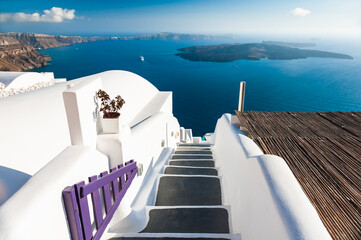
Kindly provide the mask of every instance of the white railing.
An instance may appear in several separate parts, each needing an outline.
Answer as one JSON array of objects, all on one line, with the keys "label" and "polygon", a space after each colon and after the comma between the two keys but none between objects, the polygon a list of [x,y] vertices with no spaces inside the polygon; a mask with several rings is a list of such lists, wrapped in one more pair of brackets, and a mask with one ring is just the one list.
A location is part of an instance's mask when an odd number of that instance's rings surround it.
[{"label": "white railing", "polygon": [[231,220],[233,233],[240,233],[243,240],[254,239],[327,239],[332,239],[320,219],[316,211],[302,190],[299,184],[286,163],[282,158],[272,155],[264,155],[255,143],[231,123],[231,114],[224,114],[217,122],[214,138],[214,145],[213,149],[214,155],[217,160],[216,165],[219,169],[219,174],[222,178],[222,185],[224,204],[231,206]]}]

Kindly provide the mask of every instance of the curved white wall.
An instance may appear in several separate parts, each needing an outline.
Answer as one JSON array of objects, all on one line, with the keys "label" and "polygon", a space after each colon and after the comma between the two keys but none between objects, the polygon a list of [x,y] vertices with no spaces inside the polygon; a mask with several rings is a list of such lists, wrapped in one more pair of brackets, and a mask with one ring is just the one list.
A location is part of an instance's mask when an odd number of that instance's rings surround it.
[{"label": "curved white wall", "polygon": [[8,240],[29,239],[70,239],[65,211],[63,207],[62,194],[63,189],[87,178],[100,172],[108,170],[108,158],[91,147],[81,147],[77,146],[67,148],[48,164],[38,172],[8,201],[3,204],[0,208],[0,239]]},{"label": "curved white wall", "polygon": [[25,88],[34,85],[38,83],[47,83],[52,84],[55,82],[53,74],[49,73],[46,74],[33,72],[28,72],[21,74],[17,77],[7,86],[5,90],[13,88],[14,89],[21,88]]},{"label": "curved white wall", "polygon": [[[129,159],[134,159],[139,164],[143,164],[143,175],[135,179],[134,183],[128,191],[115,215],[110,225],[111,226],[117,223],[133,211],[133,202],[135,199],[142,202],[146,202],[145,198],[149,198],[141,193],[145,184],[143,181],[148,174],[150,174],[154,171],[154,166],[162,152],[166,148],[176,148],[176,145],[179,141],[179,136],[171,136],[171,132],[179,131],[179,124],[177,119],[170,113],[157,113],[132,129],[131,132],[131,141],[130,145]],[[144,214],[137,224],[143,224],[147,216]]]},{"label": "curved white wall", "polygon": [[24,74],[26,74],[26,72],[13,72],[1,71],[0,74],[0,82],[4,83],[5,85],[6,86],[10,84],[13,80],[20,76]]},{"label": "curved white wall", "polygon": [[0,161],[0,165],[31,175],[35,174],[38,171],[66,147],[70,145],[70,139],[62,96],[62,93],[66,88],[65,84],[58,84],[53,86],[17,95],[10,96],[6,98],[0,99]]},{"label": "curved white wall", "polygon": [[224,204],[231,206],[231,220],[233,233],[240,233],[243,240],[254,239],[332,239],[320,219],[316,211],[304,193],[285,161],[279,157],[271,155],[264,155],[255,143],[245,135],[238,129],[231,124],[231,114],[225,114],[218,120],[215,131],[213,152],[217,160],[216,165],[219,169],[219,173],[222,177],[222,185]]},{"label": "curved white wall", "polygon": [[[7,170],[7,174],[0,175],[0,201],[5,201],[24,184],[27,179],[21,176],[32,176],[50,161],[64,149],[71,144],[62,93],[67,89],[66,85],[90,81],[100,78],[104,88],[112,96],[119,94],[125,99],[126,103],[121,111],[121,117],[124,124],[128,124],[136,119],[145,115],[138,115],[143,111],[150,116],[157,111],[164,111],[161,109],[154,108],[154,112],[144,111],[144,107],[154,98],[160,93],[153,85],[143,78],[133,73],[125,71],[109,71],[77,79],[64,83],[59,83],[49,87],[0,99],[0,166],[4,167],[2,171]],[[8,180],[4,177],[15,171],[19,172],[17,179],[12,179],[12,181],[17,181],[17,184],[10,185]],[[12,78],[20,77],[29,73],[20,73],[10,74]],[[161,102],[155,102],[161,105]],[[85,105],[91,103],[85,102]],[[171,105],[171,102],[166,105]]]},{"label": "curved white wall", "polygon": [[116,95],[120,95],[125,101],[125,104],[121,110],[121,114],[120,119],[125,124],[129,124],[151,99],[159,92],[152,84],[145,79],[138,75],[127,71],[115,70],[111,71],[108,71],[88,76],[81,78],[68,82],[70,84],[76,84],[82,81],[91,81],[100,78],[102,83],[102,87],[113,99]]},{"label": "curved white wall", "polygon": [[[124,124],[136,123],[127,135],[129,144],[125,150],[128,154],[126,161],[132,158],[144,165],[144,172],[151,171],[154,163],[164,148],[169,147],[175,147],[179,139],[179,122],[173,117],[171,93],[160,92],[146,80],[135,74],[123,71],[110,71],[75,80],[71,82],[57,84],[51,87],[10,97],[0,100],[0,109],[9,114],[0,115],[0,128],[1,132],[0,145],[0,166],[6,167],[0,170],[8,171],[6,176],[18,176],[16,188],[21,188],[0,207],[0,239],[46,239],[50,237],[56,239],[68,239],[69,237],[65,214],[62,203],[61,193],[64,188],[90,176],[109,169],[109,158],[95,149],[95,145],[65,147],[70,145],[70,140],[62,93],[67,89],[66,84],[80,85],[73,89],[88,88],[86,82],[93,82],[100,77],[104,89],[112,95],[120,94],[126,101],[122,114]],[[113,221],[124,218],[131,210],[131,204],[138,193],[145,175],[137,178],[129,189]],[[85,111],[92,109],[87,107],[92,101],[79,99],[77,107],[84,107]],[[93,131],[96,126],[86,123],[84,131]],[[115,138],[115,143],[113,147],[119,146],[119,139]],[[88,84],[91,89],[100,85]],[[1,175],[0,180],[0,191],[2,182]],[[10,186],[9,182],[5,183],[6,187]]]}]

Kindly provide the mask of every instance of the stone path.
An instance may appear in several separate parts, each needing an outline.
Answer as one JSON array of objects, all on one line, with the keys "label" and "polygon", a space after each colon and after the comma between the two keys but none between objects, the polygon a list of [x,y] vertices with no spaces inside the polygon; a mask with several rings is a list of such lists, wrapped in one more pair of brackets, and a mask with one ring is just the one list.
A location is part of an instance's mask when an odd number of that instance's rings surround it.
[{"label": "stone path", "polygon": [[202,144],[180,144],[160,177],[155,205],[149,212],[149,220],[147,225],[138,236],[113,238],[113,240],[150,239],[181,239],[187,236],[187,239],[240,239],[240,235],[234,235],[230,234],[230,229],[228,208],[222,205],[222,196],[220,179],[217,172],[211,150],[210,145]]}]

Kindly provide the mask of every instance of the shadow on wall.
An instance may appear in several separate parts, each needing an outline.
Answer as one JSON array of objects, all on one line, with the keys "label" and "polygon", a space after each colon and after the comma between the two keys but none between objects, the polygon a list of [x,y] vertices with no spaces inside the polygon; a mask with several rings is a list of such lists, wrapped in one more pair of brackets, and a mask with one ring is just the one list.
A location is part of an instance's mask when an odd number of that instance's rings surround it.
[{"label": "shadow on wall", "polygon": [[22,172],[9,168],[2,166],[0,166],[0,206],[6,201],[24,185],[31,177],[31,175]]}]

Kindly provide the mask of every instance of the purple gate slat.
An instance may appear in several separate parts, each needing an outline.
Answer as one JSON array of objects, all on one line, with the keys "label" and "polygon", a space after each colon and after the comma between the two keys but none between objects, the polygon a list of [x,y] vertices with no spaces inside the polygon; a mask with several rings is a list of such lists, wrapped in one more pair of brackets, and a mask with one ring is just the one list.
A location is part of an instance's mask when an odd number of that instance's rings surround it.
[{"label": "purple gate slat", "polygon": [[[122,190],[124,185],[125,181],[124,175],[122,175],[119,180],[120,184],[119,182],[120,188],[120,190]],[[120,169],[124,167],[123,163],[122,165],[121,163],[119,166],[118,164],[118,169]]]},{"label": "purple gate slat", "polygon": [[67,218],[69,223],[70,233],[72,239],[75,240],[79,240],[83,239],[82,226],[81,227],[80,215],[78,207],[77,199],[75,193],[75,188],[71,186],[69,186],[64,189],[62,194],[64,200],[64,204],[66,207]]},{"label": "purple gate slat", "polygon": [[124,186],[124,191],[121,191],[117,198],[106,217],[105,218],[103,223],[99,230],[94,234],[94,240],[99,240],[106,228],[113,216],[121,201],[125,194],[127,189],[129,188],[132,181],[136,175],[137,169],[135,171],[135,174],[130,175],[130,177]]},{"label": "purple gate slat", "polygon": [[75,184],[75,190],[77,197],[78,203],[80,210],[80,217],[83,228],[83,232],[85,240],[91,239],[92,235],[92,228],[90,218],[89,207],[87,199],[87,196],[83,197],[81,197],[81,194],[82,188],[85,184],[84,181],[77,184]]},{"label": "purple gate slat", "polygon": [[[126,182],[129,178],[129,173],[126,173],[125,176],[125,180]],[[131,161],[126,162],[125,165],[126,166],[127,166],[132,163],[133,160],[129,160]]]},{"label": "purple gate slat", "polygon": [[89,194],[97,189],[99,189],[99,186],[105,186],[103,185],[108,184],[112,181],[117,178],[120,178],[127,173],[133,171],[131,170],[137,171],[136,162],[133,163],[128,165],[120,169],[119,169],[115,172],[109,174],[105,176],[100,178],[95,182],[90,183],[83,187],[82,196],[88,195]]},{"label": "purple gate slat", "polygon": [[[119,193],[119,184],[118,179],[116,179],[112,181],[112,182],[113,198],[115,202],[117,196]],[[115,169],[117,168],[114,168],[110,169],[110,171],[111,173],[117,170]]]},{"label": "purple gate slat", "polygon": [[[89,181],[88,185],[83,182],[77,184],[72,187],[66,187],[63,191],[64,204],[66,209],[71,236],[73,240],[85,240],[92,239],[97,240],[101,237],[119,205],[126,192],[136,175],[138,170],[135,162],[132,160],[124,164],[127,166],[119,165],[118,169],[111,169],[110,173],[105,172],[101,173],[101,177],[97,179],[97,176],[89,177]],[[91,223],[89,207],[87,197],[90,193],[91,194],[93,206],[93,210],[95,225],[97,230],[94,235]],[[106,214],[103,220],[102,202],[99,191],[102,187],[103,191],[103,198],[106,211]],[[125,181],[125,175],[128,175],[127,179]],[[112,205],[112,194],[114,200]],[[110,184],[112,187],[110,190]]]},{"label": "purple gate slat", "polygon": [[[96,227],[98,230],[103,221],[103,215],[101,202],[100,197],[99,190],[95,190],[95,191],[91,193],[93,206],[93,210],[96,226]],[[97,180],[97,176],[91,176],[93,177],[89,177],[89,182],[93,182]]]},{"label": "purple gate slat", "polygon": [[[105,184],[102,188],[103,192],[103,196],[105,205],[105,210],[108,215],[108,213],[112,204],[111,197],[110,186],[109,184]],[[108,172],[102,172],[100,175],[102,178],[108,175]]]}]

